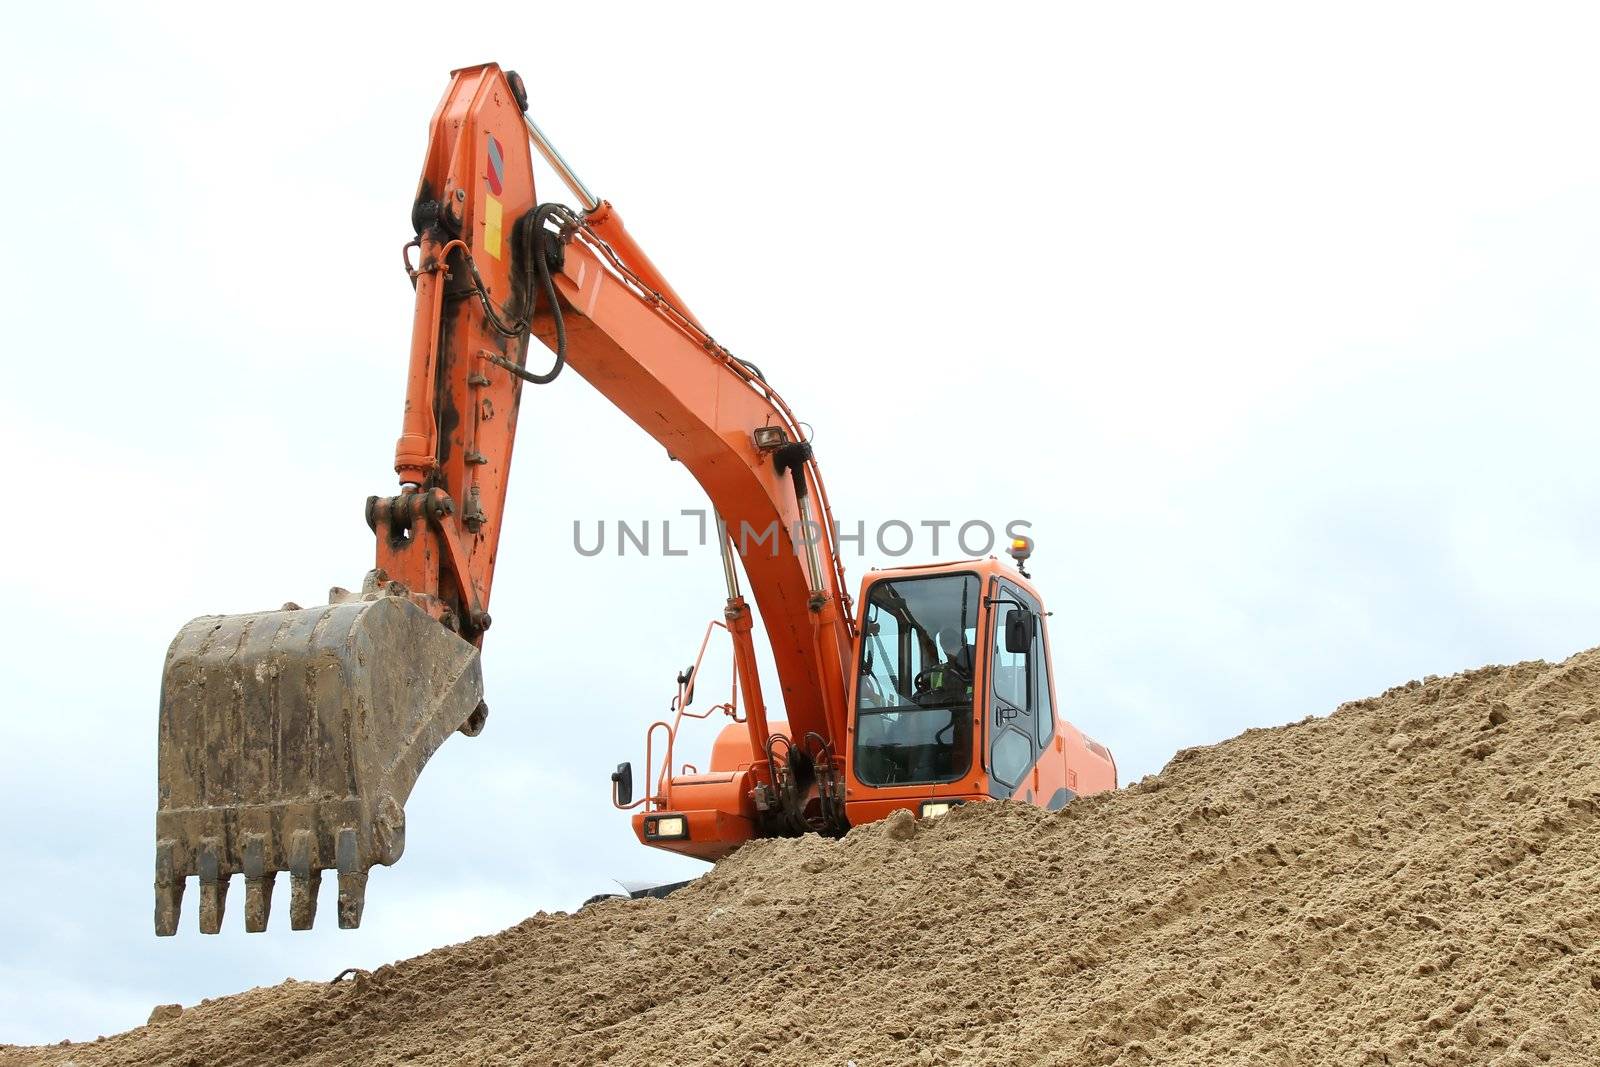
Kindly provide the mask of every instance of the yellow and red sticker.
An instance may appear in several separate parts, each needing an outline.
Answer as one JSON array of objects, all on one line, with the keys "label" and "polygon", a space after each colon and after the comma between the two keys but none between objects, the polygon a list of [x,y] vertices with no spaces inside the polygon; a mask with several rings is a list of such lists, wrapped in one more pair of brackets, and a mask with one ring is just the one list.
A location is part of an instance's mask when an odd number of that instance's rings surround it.
[{"label": "yellow and red sticker", "polygon": [[488,255],[498,260],[501,256],[501,247],[503,239],[503,205],[499,197],[503,189],[504,169],[503,153],[500,145],[493,135],[489,133],[487,150],[488,164],[486,175],[488,194],[485,198],[483,246]]}]

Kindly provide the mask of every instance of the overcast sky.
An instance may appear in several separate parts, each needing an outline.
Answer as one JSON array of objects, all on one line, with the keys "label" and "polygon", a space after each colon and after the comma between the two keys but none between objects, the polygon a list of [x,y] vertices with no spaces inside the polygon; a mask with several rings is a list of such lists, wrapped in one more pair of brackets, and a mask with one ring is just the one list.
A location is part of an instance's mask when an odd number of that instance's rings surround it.
[{"label": "overcast sky", "polygon": [[[761,366],[807,422],[842,520],[1030,520],[1068,716],[1116,751],[1125,782],[1158,770],[1176,749],[1317,713],[1408,679],[1494,662],[1560,658],[1600,641],[1596,393],[1600,308],[1600,77],[1589,5],[1049,5],[860,5],[423,6],[347,16],[333,6],[82,7],[59,2],[11,12],[0,52],[9,183],[0,448],[12,473],[0,673],[0,1043],[92,1037],[142,1023],[152,1006],[379,963],[575,904],[613,880],[683,878],[701,866],[640,847],[606,795],[610,767],[633,758],[723,597],[713,549],[673,559],[577,555],[573,522],[664,520],[705,503],[688,474],[573,374],[527,394],[484,663],[492,716],[482,737],[449,741],[412,794],[406,858],[373,874],[362,930],[338,931],[329,894],[316,932],[244,935],[237,900],[220,938],[196,934],[192,893],[179,937],[157,940],[150,927],[157,694],[165,645],[189,616],[317,602],[329,584],[357,584],[373,558],[363,499],[390,490],[413,297],[399,259],[430,115],[453,67],[493,58],[525,75],[536,117],[593,188],[609,199],[716,337]],[[884,556],[846,556],[852,584]],[[900,563],[934,555],[927,537]]]}]

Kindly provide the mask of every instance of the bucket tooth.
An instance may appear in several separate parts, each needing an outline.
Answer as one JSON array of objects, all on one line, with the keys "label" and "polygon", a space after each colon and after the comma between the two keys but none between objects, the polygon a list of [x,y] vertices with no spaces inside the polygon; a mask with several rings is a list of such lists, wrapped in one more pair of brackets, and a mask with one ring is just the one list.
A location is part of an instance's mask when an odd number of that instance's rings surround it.
[{"label": "bucket tooth", "polygon": [[321,869],[305,873],[291,872],[291,930],[312,930],[316,914],[318,894],[321,881]]},{"label": "bucket tooth", "polygon": [[313,862],[314,841],[310,831],[302,830],[294,832],[291,842],[290,859],[291,901],[290,908],[292,930],[308,930],[313,928],[321,879],[321,871]]},{"label": "bucket tooth", "polygon": [[173,855],[174,843],[168,839],[157,843],[155,882],[155,931],[158,936],[174,936],[177,930],[181,911],[181,903],[185,886],[185,879],[176,874]]},{"label": "bucket tooth", "polygon": [[267,929],[276,874],[275,872],[260,878],[246,880],[245,928],[247,932],[262,932]]},{"label": "bucket tooth", "polygon": [[243,866],[246,886],[245,927],[247,932],[264,932],[268,924],[276,873],[266,869],[266,845],[264,836],[260,834],[246,834]]},{"label": "bucket tooth", "polygon": [[200,886],[200,904],[199,923],[201,932],[205,934],[219,933],[225,908],[228,879],[220,870],[220,847],[216,839],[203,839],[198,854],[198,862]]},{"label": "bucket tooth", "polygon": [[336,857],[338,876],[338,921],[341,929],[351,929],[360,927],[369,868],[362,864],[356,830],[347,827],[340,830],[337,838]]},{"label": "bucket tooth", "polygon": [[300,931],[314,924],[322,870],[338,869],[340,926],[359,926],[370,868],[399,860],[405,843],[404,803],[433,751],[474,716],[483,699],[478,650],[427,614],[397,584],[373,580],[359,597],[339,591],[329,605],[191,620],[172,641],[163,674],[159,728],[155,925],[158,935],[176,932],[186,878],[199,875],[201,932],[220,931],[230,876],[245,875],[245,930],[258,933],[268,926],[277,871],[290,871],[290,926]]}]

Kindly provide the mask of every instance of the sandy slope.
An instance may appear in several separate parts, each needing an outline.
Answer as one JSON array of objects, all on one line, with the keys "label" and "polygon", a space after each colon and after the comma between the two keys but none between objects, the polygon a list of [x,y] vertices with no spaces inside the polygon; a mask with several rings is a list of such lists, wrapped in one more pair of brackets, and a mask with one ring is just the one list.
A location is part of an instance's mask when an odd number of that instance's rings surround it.
[{"label": "sandy slope", "polygon": [[337,985],[289,983],[211,1002],[169,1020],[90,1044],[0,1051],[0,1064],[251,1063],[359,1064],[492,1062],[658,1064],[692,1063],[911,1064],[1600,1064],[1600,649],[1555,666],[1537,662],[1410,684],[1315,719],[1180,753],[1158,777],[1051,815],[1014,805],[971,806],[924,825],[905,817],[858,829],[840,843],[809,839],[752,844],[669,901],[611,901],[572,915],[538,915],[500,934],[430,953]]}]

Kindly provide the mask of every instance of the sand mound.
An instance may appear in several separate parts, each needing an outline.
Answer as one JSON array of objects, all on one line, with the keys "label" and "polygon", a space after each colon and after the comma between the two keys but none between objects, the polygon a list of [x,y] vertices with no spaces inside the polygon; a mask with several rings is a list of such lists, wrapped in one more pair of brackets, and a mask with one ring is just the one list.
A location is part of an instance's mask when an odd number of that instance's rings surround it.
[{"label": "sand mound", "polygon": [[335,985],[293,982],[216,1001],[99,1043],[0,1052],[0,1064],[255,1063],[368,1064],[493,1062],[655,1064],[706,1063],[930,1064],[1600,1064],[1600,649],[1555,666],[1539,662],[1411,683],[1322,717],[1178,754],[1160,776],[1052,815],[1012,804],[971,806],[928,824],[893,818],[832,843],[812,838],[750,845],[672,899],[606,902],[573,915],[538,915],[500,934],[430,953]]}]

